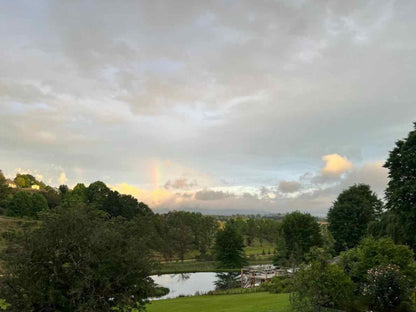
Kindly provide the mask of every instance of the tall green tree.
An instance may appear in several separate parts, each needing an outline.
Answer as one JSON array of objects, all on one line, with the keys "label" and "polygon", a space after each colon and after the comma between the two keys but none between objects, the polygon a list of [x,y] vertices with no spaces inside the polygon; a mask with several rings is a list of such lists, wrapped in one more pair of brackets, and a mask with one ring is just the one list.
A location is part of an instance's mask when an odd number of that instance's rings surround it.
[{"label": "tall green tree", "polygon": [[232,220],[231,220],[226,223],[225,227],[217,232],[215,241],[214,250],[218,267],[225,269],[240,268],[247,264],[244,252],[244,240],[240,230]]},{"label": "tall green tree", "polygon": [[288,261],[293,265],[297,265],[304,260],[306,255],[313,246],[320,247],[322,244],[322,238],[319,225],[314,217],[309,214],[304,214],[300,212],[296,211],[285,216],[281,224],[281,231],[280,236],[284,241],[277,245],[284,247],[284,251],[277,250],[287,257]]},{"label": "tall green tree", "polygon": [[387,202],[386,205],[387,209],[397,215],[400,227],[403,229],[402,234],[398,241],[406,244],[416,251],[416,165],[416,123],[414,123],[414,130],[409,133],[406,139],[397,141],[395,148],[391,151],[387,160],[384,166],[389,169],[389,179],[388,186],[385,193]]},{"label": "tall green tree", "polygon": [[380,215],[383,205],[374,192],[372,192],[369,185],[361,184],[351,186],[340,194],[332,206],[329,210],[328,215],[329,229],[335,241],[335,249],[338,252],[357,246],[362,238],[366,235],[368,226],[370,222],[376,220]]},{"label": "tall green tree", "polygon": [[192,231],[192,220],[193,222],[192,214],[182,211],[175,211],[168,213],[167,220],[169,230],[169,241],[172,245],[176,253],[181,261],[184,261],[185,254],[194,246],[194,237]]}]

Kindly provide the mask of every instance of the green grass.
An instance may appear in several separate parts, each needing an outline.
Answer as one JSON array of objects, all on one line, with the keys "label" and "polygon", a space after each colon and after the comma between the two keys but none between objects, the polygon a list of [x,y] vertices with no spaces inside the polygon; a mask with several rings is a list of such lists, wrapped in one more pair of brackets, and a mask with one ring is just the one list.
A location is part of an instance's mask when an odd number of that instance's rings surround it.
[{"label": "green grass", "polygon": [[148,305],[147,308],[148,312],[163,312],[167,311],[172,312],[192,312],[196,311],[201,312],[286,312],[290,311],[289,294],[272,294],[265,292],[260,293],[257,293],[230,295],[204,296],[185,297],[155,301]]},{"label": "green grass", "polygon": [[261,245],[257,238],[255,239],[254,239],[251,246],[245,246],[244,250],[247,256],[254,255],[259,256],[263,254],[263,250],[265,253],[266,256],[270,250],[270,255],[271,257],[275,247],[273,243],[269,242],[265,239]]}]

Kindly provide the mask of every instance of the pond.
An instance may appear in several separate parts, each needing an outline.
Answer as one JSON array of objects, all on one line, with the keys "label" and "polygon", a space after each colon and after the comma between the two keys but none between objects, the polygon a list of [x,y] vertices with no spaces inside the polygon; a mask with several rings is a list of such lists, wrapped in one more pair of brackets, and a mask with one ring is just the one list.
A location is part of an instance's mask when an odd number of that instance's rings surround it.
[{"label": "pond", "polygon": [[206,293],[210,291],[215,290],[215,282],[218,278],[217,277],[217,273],[211,272],[200,272],[196,273],[154,275],[150,277],[158,284],[158,285],[169,288],[170,292],[166,295],[162,297],[156,298],[151,299],[153,300],[175,298],[181,296],[190,296],[195,295],[196,292],[202,293]]}]

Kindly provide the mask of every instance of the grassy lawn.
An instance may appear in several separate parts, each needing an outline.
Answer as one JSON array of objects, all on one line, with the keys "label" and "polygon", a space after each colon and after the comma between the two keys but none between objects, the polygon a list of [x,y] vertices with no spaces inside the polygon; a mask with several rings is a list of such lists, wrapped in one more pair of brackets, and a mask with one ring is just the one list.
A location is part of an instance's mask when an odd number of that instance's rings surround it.
[{"label": "grassy lawn", "polygon": [[272,294],[265,292],[260,293],[257,293],[230,295],[204,296],[185,297],[155,301],[148,305],[147,308],[148,312],[163,312],[167,311],[172,312],[194,312],[192,311],[204,312],[286,312],[290,311],[289,294]]}]

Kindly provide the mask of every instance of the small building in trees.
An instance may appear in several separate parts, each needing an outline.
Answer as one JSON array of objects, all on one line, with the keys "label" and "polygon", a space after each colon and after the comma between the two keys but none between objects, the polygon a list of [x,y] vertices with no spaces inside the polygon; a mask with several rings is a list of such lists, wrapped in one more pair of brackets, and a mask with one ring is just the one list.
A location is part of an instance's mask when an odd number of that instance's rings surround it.
[{"label": "small building in trees", "polygon": [[31,185],[31,189],[38,190],[40,190],[40,186],[36,184],[32,184],[34,185]]},{"label": "small building in trees", "polygon": [[17,185],[10,179],[6,179],[5,184],[6,182],[6,185],[10,188],[17,188]]}]

